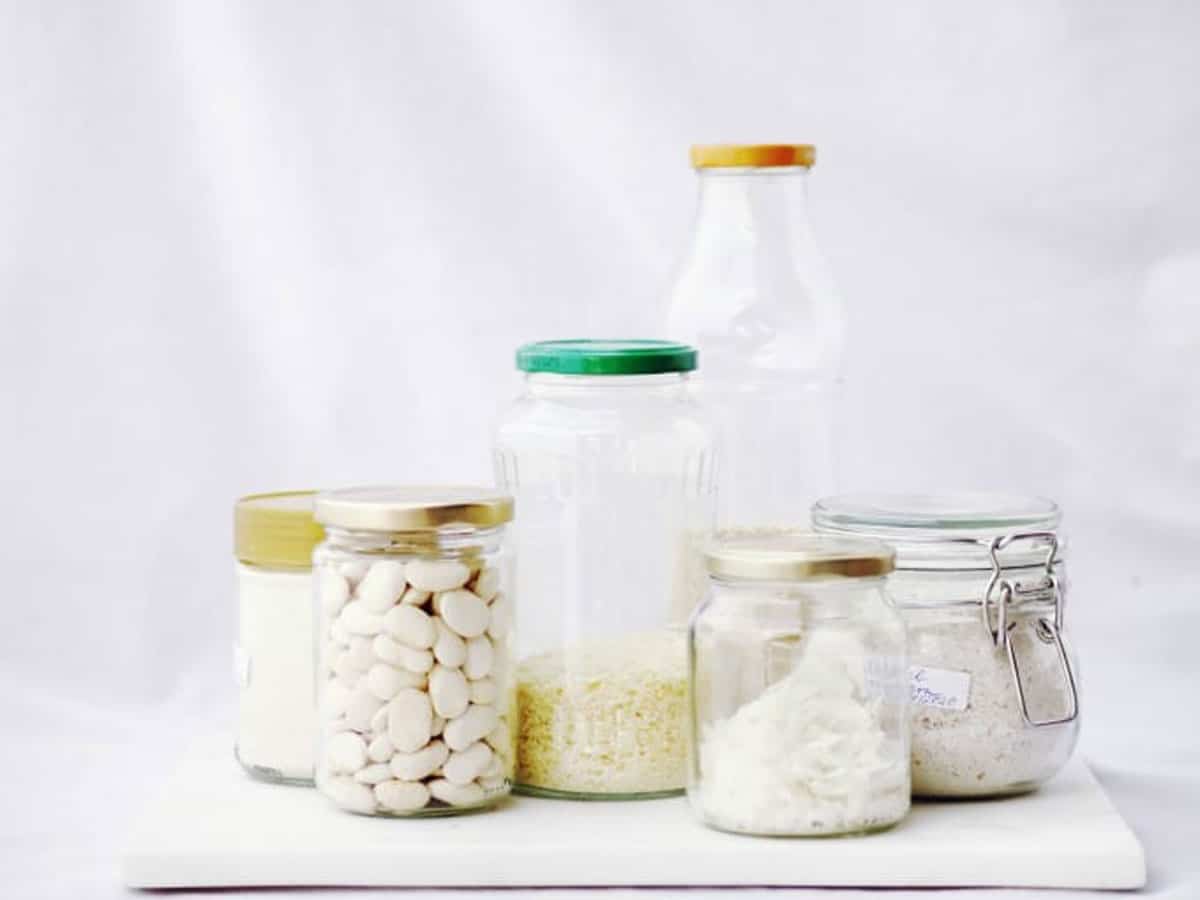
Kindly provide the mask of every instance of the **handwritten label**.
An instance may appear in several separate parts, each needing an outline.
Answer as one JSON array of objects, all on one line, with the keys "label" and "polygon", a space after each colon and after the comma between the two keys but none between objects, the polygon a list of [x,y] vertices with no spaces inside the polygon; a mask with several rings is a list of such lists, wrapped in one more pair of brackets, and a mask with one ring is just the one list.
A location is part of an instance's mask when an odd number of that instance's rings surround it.
[{"label": "handwritten label", "polygon": [[911,666],[909,670],[910,684],[910,700],[912,704],[959,711],[966,709],[969,699],[971,675],[967,672],[932,668],[921,666]]}]

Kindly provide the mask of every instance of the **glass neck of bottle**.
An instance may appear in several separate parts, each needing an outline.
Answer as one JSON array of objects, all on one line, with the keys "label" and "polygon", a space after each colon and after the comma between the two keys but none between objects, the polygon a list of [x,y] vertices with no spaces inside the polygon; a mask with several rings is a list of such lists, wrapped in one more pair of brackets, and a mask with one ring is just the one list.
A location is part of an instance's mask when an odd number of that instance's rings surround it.
[{"label": "glass neck of bottle", "polygon": [[808,238],[809,226],[807,191],[807,168],[798,166],[763,168],[719,168],[698,170],[699,200],[696,238],[700,241],[719,239],[726,247],[731,242],[743,242],[763,248],[777,246],[781,251],[790,252],[789,248]]}]

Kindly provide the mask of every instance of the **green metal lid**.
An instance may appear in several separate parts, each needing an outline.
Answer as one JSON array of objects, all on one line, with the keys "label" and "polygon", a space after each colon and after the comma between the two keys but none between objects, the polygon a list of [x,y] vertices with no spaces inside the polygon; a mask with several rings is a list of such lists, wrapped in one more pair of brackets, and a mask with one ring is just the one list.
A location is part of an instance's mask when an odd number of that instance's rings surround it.
[{"label": "green metal lid", "polygon": [[697,351],[688,345],[658,340],[594,340],[578,339],[536,342],[519,347],[516,357],[517,367],[524,372],[581,375],[637,375],[693,371],[697,365]]}]

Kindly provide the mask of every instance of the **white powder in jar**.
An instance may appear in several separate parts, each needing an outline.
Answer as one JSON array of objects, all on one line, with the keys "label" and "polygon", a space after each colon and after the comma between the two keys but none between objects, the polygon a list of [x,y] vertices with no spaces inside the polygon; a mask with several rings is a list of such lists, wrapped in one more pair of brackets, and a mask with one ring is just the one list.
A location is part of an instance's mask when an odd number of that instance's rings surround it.
[{"label": "white powder in jar", "polygon": [[[1005,649],[994,647],[980,620],[977,606],[970,613],[914,608],[905,609],[912,665],[952,674],[964,687],[965,697],[956,698],[961,709],[943,708],[916,701],[911,704],[913,793],[920,796],[984,796],[1030,790],[1059,770],[1071,755],[1078,735],[1078,722],[1036,728],[1025,724]],[[1034,617],[1022,617],[1009,636],[1015,643],[1030,713],[1040,719],[1062,715],[1069,705],[1069,689],[1054,646],[1042,642],[1033,635]]]},{"label": "white powder in jar", "polygon": [[524,660],[517,669],[519,724],[516,780],[520,785],[563,793],[630,795],[678,791],[684,787],[686,771],[686,639],[682,633],[663,630],[583,643],[559,652],[537,655]]},{"label": "white powder in jar", "polygon": [[791,671],[729,717],[702,728],[699,751],[699,780],[690,797],[704,821],[724,830],[769,835],[820,835],[864,831],[891,825],[906,815],[910,804],[907,748],[898,727],[888,734],[884,699],[867,690],[863,649],[845,635],[817,633],[809,638],[800,658]]},{"label": "white powder in jar", "polygon": [[257,776],[268,779],[307,782],[312,780],[316,719],[314,693],[312,581],[310,570],[293,571],[237,564],[239,603],[235,672],[240,689],[236,751],[239,762]]}]

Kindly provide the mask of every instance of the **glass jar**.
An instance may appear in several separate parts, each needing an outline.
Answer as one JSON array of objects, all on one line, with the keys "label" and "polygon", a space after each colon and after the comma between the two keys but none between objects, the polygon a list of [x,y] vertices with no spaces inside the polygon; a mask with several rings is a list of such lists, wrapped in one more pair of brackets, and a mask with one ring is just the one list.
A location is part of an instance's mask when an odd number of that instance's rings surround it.
[{"label": "glass jar", "polygon": [[690,243],[671,290],[665,320],[665,336],[697,347],[704,365],[696,381],[698,395],[718,426],[721,448],[719,527],[804,526],[798,519],[816,498],[833,491],[833,419],[844,348],[843,308],[814,237],[808,213],[807,180],[816,155],[812,145],[719,145],[692,147],[691,160],[698,177],[698,203]]},{"label": "glass jar", "polygon": [[312,688],[314,676],[312,652],[312,553],[324,533],[313,517],[311,491],[247,495],[236,502],[234,513],[234,536],[238,597],[238,635],[234,650],[236,680],[239,688],[238,717],[235,756],[248,773],[261,780],[283,783],[312,784],[316,722]]},{"label": "glass jar", "polygon": [[913,790],[918,796],[961,797],[1011,794],[1031,790],[1055,774],[1073,753],[1080,725],[1076,659],[1066,639],[1063,616],[1066,581],[1064,548],[1058,534],[1061,512],[1053,502],[1038,498],[977,494],[857,495],[822,499],[813,509],[814,526],[820,531],[878,537],[897,547],[897,562],[890,589],[905,617],[910,635]]},{"label": "glass jar", "polygon": [[799,533],[723,538],[705,555],[711,586],[690,627],[691,746],[688,794],[693,810],[704,823],[721,830],[762,835],[828,835],[874,831],[902,820],[910,808],[909,755],[904,624],[885,592],[885,578],[893,564],[893,550],[880,542]]},{"label": "glass jar", "polygon": [[518,557],[517,583],[524,611],[518,671],[518,790],[547,796],[583,799],[643,798],[681,792],[685,779],[686,621],[702,587],[698,548],[711,529],[714,499],[712,434],[688,390],[688,375],[697,365],[694,349],[654,341],[552,341],[522,347],[516,361],[526,374],[525,391],[496,430],[495,455],[498,482],[515,496],[520,514],[514,526]]},{"label": "glass jar", "polygon": [[513,683],[509,673],[512,608],[511,560],[504,533],[512,515],[512,498],[485,489],[457,487],[367,487],[320,493],[315,506],[317,519],[326,526],[327,538],[314,553],[317,611],[318,704],[320,731],[316,771],[316,786],[338,806],[354,813],[395,816],[445,815],[491,805],[509,793],[513,771]]}]

